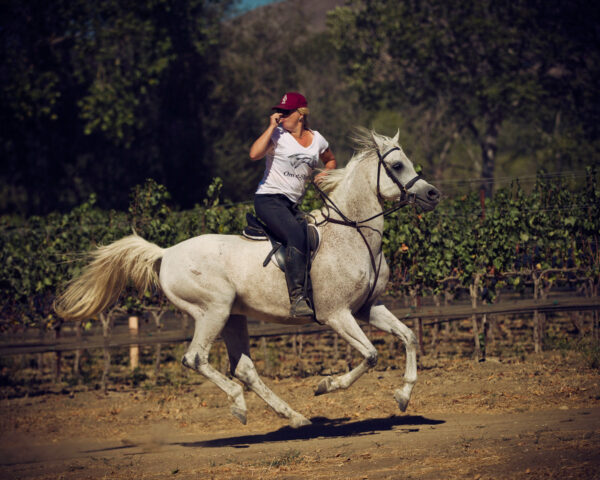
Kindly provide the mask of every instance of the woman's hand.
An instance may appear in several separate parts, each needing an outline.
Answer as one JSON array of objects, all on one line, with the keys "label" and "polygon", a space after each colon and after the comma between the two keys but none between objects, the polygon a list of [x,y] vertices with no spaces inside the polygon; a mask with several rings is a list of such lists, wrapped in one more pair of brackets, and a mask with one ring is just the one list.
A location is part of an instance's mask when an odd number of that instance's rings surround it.
[{"label": "woman's hand", "polygon": [[249,155],[251,160],[255,161],[264,158],[269,147],[271,135],[273,134],[273,132],[278,125],[282,116],[282,113],[275,112],[270,116],[270,120],[269,125],[260,137],[255,141],[251,147]]},{"label": "woman's hand", "polygon": [[329,148],[323,152],[320,156],[321,161],[323,162],[325,168],[322,172],[315,176],[315,181],[318,185],[323,178],[328,174],[328,170],[336,169],[337,163],[335,157],[332,151]]},{"label": "woman's hand", "polygon": [[274,128],[278,126],[281,120],[282,114],[283,113],[278,112],[274,112],[270,117],[270,123],[269,128]]}]

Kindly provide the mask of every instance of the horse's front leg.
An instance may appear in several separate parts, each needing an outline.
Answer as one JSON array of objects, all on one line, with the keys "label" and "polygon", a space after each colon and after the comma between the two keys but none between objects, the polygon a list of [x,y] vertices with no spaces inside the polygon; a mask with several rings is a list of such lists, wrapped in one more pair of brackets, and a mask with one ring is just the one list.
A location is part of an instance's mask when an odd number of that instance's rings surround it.
[{"label": "horse's front leg", "polygon": [[409,402],[412,390],[417,379],[417,342],[416,337],[412,331],[392,314],[386,307],[382,305],[371,307],[368,317],[368,322],[375,327],[381,330],[394,335],[401,339],[405,346],[406,354],[406,363],[404,381],[402,388],[395,390],[394,397],[398,404],[401,411],[405,411]]},{"label": "horse's front leg", "polygon": [[258,374],[250,357],[249,346],[249,339],[247,325],[247,320],[245,316],[231,315],[226,325],[221,334],[226,344],[229,356],[231,373],[238,379],[246,385],[270,406],[277,414],[290,420],[290,426],[295,428],[312,423],[302,415],[294,410],[263,383]]},{"label": "horse's front leg", "polygon": [[377,359],[377,351],[361,329],[350,311],[345,310],[331,316],[327,320],[327,324],[352,346],[358,350],[365,358],[358,366],[347,373],[343,375],[335,377],[328,376],[319,383],[315,391],[315,395],[319,395],[347,388],[351,385],[370,368],[375,366]]}]

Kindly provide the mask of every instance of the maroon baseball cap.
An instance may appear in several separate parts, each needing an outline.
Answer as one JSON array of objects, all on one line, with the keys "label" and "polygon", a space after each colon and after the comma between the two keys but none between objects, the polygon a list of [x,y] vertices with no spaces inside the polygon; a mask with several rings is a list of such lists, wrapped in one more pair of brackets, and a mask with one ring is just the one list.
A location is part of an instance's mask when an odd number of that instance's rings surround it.
[{"label": "maroon baseball cap", "polygon": [[304,107],[307,107],[307,102],[305,97],[301,94],[297,92],[287,92],[282,98],[279,104],[273,107],[272,109],[293,110]]}]

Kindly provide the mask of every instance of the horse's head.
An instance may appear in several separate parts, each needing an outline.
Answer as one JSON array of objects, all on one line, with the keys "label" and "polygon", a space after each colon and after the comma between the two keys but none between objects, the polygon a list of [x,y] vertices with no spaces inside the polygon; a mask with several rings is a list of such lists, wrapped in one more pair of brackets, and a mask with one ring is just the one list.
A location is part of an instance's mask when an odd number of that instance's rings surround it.
[{"label": "horse's head", "polygon": [[371,132],[375,144],[378,157],[377,187],[379,196],[387,200],[395,200],[406,195],[414,195],[415,203],[425,211],[433,210],[439,202],[440,196],[439,190],[422,178],[416,172],[412,162],[406,155],[398,143],[399,131],[393,139]]}]

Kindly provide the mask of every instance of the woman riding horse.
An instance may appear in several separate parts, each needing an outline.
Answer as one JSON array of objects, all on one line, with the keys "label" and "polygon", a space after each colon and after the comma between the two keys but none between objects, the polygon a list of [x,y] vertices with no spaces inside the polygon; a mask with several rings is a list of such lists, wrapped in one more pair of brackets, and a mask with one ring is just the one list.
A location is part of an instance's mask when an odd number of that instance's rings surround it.
[{"label": "woman riding horse", "polygon": [[[231,411],[244,425],[248,417],[242,386],[211,366],[209,359],[210,350],[219,335],[224,339],[229,357],[231,374],[260,397],[278,414],[289,419],[292,428],[307,425],[311,422],[280,398],[261,380],[251,358],[247,316],[271,323],[295,324],[311,322],[309,318],[294,319],[289,317],[289,302],[280,269],[271,263],[264,268],[260,265],[269,249],[267,242],[250,242],[240,235],[207,234],[185,240],[168,248],[162,248],[134,234],[98,248],[91,253],[91,260],[56,301],[55,310],[65,320],[79,321],[92,318],[115,304],[129,281],[141,292],[160,290],[180,310],[192,316],[195,322],[194,334],[182,359],[182,364],[199,372],[225,392],[231,399]],[[344,169],[331,170],[320,182],[320,188],[328,197],[329,210],[311,212],[317,218],[322,239],[320,251],[311,268],[311,276],[316,286],[314,293],[317,320],[328,326],[360,353],[364,360],[348,372],[323,378],[315,390],[316,396],[348,388],[377,363],[377,350],[362,330],[358,320],[397,337],[405,345],[406,357],[403,385],[394,390],[393,396],[401,411],[405,411],[417,378],[417,339],[413,332],[382,304],[376,305],[377,299],[385,290],[391,273],[382,250],[385,214],[394,209],[382,209],[381,199],[398,202],[395,209],[412,202],[426,211],[433,210],[440,200],[440,192],[415,172],[414,166],[398,144],[398,132],[393,139],[370,131],[365,131],[357,135],[357,151]],[[294,117],[305,114],[293,112]]]},{"label": "woman riding horse", "polygon": [[[308,256],[306,223],[302,218],[297,206],[304,193],[307,180],[320,159],[327,170],[336,169],[336,159],[324,137],[315,130],[310,129],[308,123],[309,110],[304,96],[296,92],[288,92],[274,108],[275,112],[270,117],[269,126],[253,144],[250,150],[250,157],[254,162],[266,156],[266,168],[255,194],[254,204],[256,213],[269,229],[286,248],[285,263],[286,280],[291,304],[290,317],[314,317],[314,310],[306,296],[307,266]],[[325,173],[317,175],[317,180]]]}]

